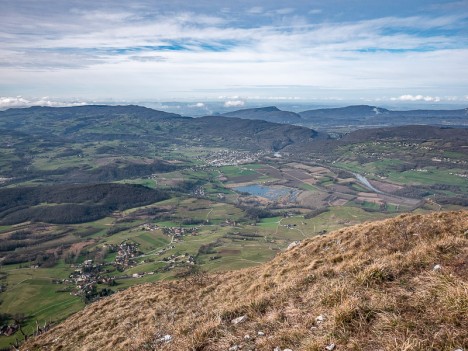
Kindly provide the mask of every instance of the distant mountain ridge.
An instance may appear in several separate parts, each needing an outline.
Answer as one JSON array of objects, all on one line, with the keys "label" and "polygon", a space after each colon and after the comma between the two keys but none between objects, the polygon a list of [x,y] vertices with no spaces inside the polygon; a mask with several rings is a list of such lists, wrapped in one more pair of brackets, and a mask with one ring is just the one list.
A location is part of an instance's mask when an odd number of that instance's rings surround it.
[{"label": "distant mountain ridge", "polygon": [[468,116],[468,109],[444,110],[418,110],[396,111],[374,106],[364,105],[355,105],[339,108],[332,108],[308,110],[298,113],[302,118],[307,119],[321,117],[343,117],[343,118],[351,116],[370,117],[382,115],[399,116],[428,116],[432,117],[439,116],[450,116],[459,117]]},{"label": "distant mountain ridge", "polygon": [[338,108],[330,108],[309,110],[298,113],[303,119],[307,119],[324,117],[368,117],[375,116],[383,114],[391,114],[392,112],[390,110],[374,106],[364,105],[354,105],[350,106]]},{"label": "distant mountain ridge", "polygon": [[353,105],[345,107],[314,109],[304,111],[297,113],[281,110],[274,106],[259,108],[243,109],[226,113],[220,116],[229,117],[236,117],[245,119],[264,120],[279,123],[283,123],[299,125],[319,130],[330,132],[338,131],[345,132],[356,129],[390,126],[397,126],[410,124],[417,125],[437,125],[460,126],[468,126],[468,109],[444,110],[419,110],[395,111],[380,107],[367,105]]},{"label": "distant mountain ridge", "polygon": [[267,106],[269,107],[256,108],[244,109],[226,113],[225,113],[220,116],[227,117],[234,117],[248,119],[256,119],[263,120],[276,123],[291,124],[297,124],[302,122],[302,117],[298,114],[293,112],[287,111],[283,111],[274,106]]},{"label": "distant mountain ridge", "polygon": [[366,105],[359,105],[340,108],[321,109],[304,111],[298,114],[304,119],[303,125],[313,128],[322,129],[329,131],[335,130],[348,131],[357,129],[394,126],[410,125],[461,126],[468,126],[468,109],[448,110],[420,110],[394,111],[379,107]]},{"label": "distant mountain ridge", "polygon": [[75,118],[81,116],[86,116],[90,115],[97,116],[102,113],[118,115],[132,115],[147,118],[177,118],[182,117],[181,115],[157,110],[137,105],[82,105],[84,106],[60,107],[36,106],[25,108],[11,108],[4,111],[0,111],[0,116],[14,116],[15,114],[24,115],[26,111],[33,113],[36,115],[58,116],[64,119],[70,117]]},{"label": "distant mountain ridge", "polygon": [[355,141],[372,140],[396,139],[409,141],[413,140],[417,140],[440,139],[452,142],[459,141],[464,141],[468,140],[468,128],[453,128],[418,125],[406,125],[404,126],[387,127],[368,129],[360,129],[343,136],[342,141],[349,142]]},{"label": "distant mountain ridge", "polygon": [[[195,118],[183,116],[134,105],[122,106],[88,105],[75,107],[37,107],[10,109],[5,111],[0,111],[0,129],[9,134],[14,133],[22,133],[37,138],[54,138],[58,140],[66,141],[133,140],[164,143],[172,143],[176,140],[204,145],[232,147],[240,149],[277,151],[289,145],[320,136],[317,132],[305,127],[288,124],[280,124],[259,119],[250,120],[231,117],[210,116]],[[275,113],[274,109],[265,109]]]}]

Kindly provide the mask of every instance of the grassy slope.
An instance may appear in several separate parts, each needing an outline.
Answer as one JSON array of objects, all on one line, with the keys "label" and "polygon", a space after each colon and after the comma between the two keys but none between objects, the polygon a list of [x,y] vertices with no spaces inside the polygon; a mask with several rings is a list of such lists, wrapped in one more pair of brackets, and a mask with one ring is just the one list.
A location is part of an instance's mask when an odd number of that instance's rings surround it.
[{"label": "grassy slope", "polygon": [[[464,326],[468,325],[468,237],[468,211],[422,215],[404,215],[394,219],[359,225],[303,241],[299,246],[278,255],[271,261],[258,267],[206,276],[200,275],[184,280],[137,286],[88,306],[49,332],[23,346],[23,350],[225,350],[233,345],[242,345],[244,349],[271,350],[276,346],[298,350],[323,350],[327,344],[336,343],[336,350],[449,350],[468,347]],[[248,320],[235,326],[230,320],[246,314]],[[170,343],[161,343],[156,340],[167,333],[174,338]],[[326,319],[318,325],[315,318],[322,314]],[[440,264],[443,268],[434,272],[434,264]],[[257,336],[257,331],[263,331],[265,336]],[[253,337],[249,340],[243,339],[246,334]]]}]

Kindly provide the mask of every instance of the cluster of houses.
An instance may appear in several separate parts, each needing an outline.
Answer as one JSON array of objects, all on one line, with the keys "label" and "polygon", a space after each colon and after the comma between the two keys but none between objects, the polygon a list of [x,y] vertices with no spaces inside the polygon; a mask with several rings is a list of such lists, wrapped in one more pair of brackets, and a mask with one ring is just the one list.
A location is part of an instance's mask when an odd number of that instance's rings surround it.
[{"label": "cluster of houses", "polygon": [[0,326],[0,336],[10,336],[14,334],[19,330],[20,326],[17,324],[13,324],[11,325],[6,325]]},{"label": "cluster of houses", "polygon": [[123,271],[128,268],[137,265],[135,258],[143,253],[138,248],[138,244],[129,241],[125,241],[118,245],[106,245],[110,250],[112,252],[118,251],[114,261],[114,262],[106,264],[98,264],[93,262],[93,260],[85,260],[82,264],[72,265],[75,269],[69,276],[68,278],[57,282],[63,284],[75,284],[75,289],[71,294],[78,296],[83,296],[88,297],[97,294],[96,288],[98,284],[114,285],[115,281],[115,277],[107,276],[102,274],[105,267],[110,265],[114,267],[119,271]]},{"label": "cluster of houses", "polygon": [[453,175],[463,178],[468,178],[468,174],[458,173],[453,173],[451,172],[448,174]]},{"label": "cluster of houses", "polygon": [[173,255],[163,258],[163,261],[171,264],[180,263],[186,263],[190,265],[194,265],[195,263],[195,257],[187,253],[185,253],[185,254],[177,256],[173,254]]},{"label": "cluster of houses", "polygon": [[13,178],[10,178],[0,177],[0,184],[6,183],[7,182]]},{"label": "cluster of houses", "polygon": [[135,258],[143,254],[138,248],[138,244],[130,241],[124,241],[119,245],[116,257],[114,263],[116,267],[120,272],[128,268],[136,265]]},{"label": "cluster of houses", "polygon": [[244,164],[257,162],[256,161],[266,153],[262,152],[253,153],[245,151],[223,150],[212,152],[207,155],[199,156],[196,158],[207,163],[212,166],[226,166]]},{"label": "cluster of houses", "polygon": [[193,193],[193,196],[198,197],[205,197],[205,190],[203,186],[201,186],[196,188],[195,188],[192,193]]},{"label": "cluster of houses", "polygon": [[144,223],[146,224],[142,224],[139,228],[141,230],[149,231],[152,232],[160,228],[159,227],[159,226],[155,224],[151,223]]},{"label": "cluster of houses", "polygon": [[71,294],[78,296],[91,296],[96,292],[96,288],[97,284],[109,284],[109,285],[113,282],[113,278],[104,276],[101,275],[103,264],[97,264],[93,263],[93,260],[86,260],[80,265],[75,265],[75,271],[71,273],[67,279],[63,279],[60,283],[71,283],[75,284],[75,289]]},{"label": "cluster of houses", "polygon": [[180,227],[163,227],[162,230],[163,234],[173,237],[172,242],[180,240],[183,236],[190,235],[194,236],[198,235],[198,233],[199,227],[192,227],[188,228]]},{"label": "cluster of houses", "polygon": [[[116,252],[116,256],[113,262],[109,263],[97,263],[90,259],[86,260],[81,264],[75,264],[71,266],[76,269],[70,274],[68,278],[56,281],[57,284],[73,284],[74,286],[70,294],[83,297],[87,301],[91,301],[103,296],[101,291],[97,291],[98,284],[102,284],[110,286],[115,285],[115,279],[125,279],[140,278],[146,275],[152,275],[158,271],[135,273],[131,275],[110,276],[109,265],[120,272],[122,272],[129,268],[137,266],[137,258],[144,255],[139,248],[139,244],[128,240],[125,240],[118,245],[106,244],[106,248],[111,252]],[[195,257],[187,253],[180,255],[171,255],[162,259],[161,262],[165,262],[167,265],[159,270],[163,271],[167,271],[182,265],[195,265]],[[199,227],[184,228],[186,227],[164,227],[159,229],[161,229],[164,234],[172,237],[172,242],[176,242],[186,235],[197,235]],[[144,230],[152,231],[160,228],[156,225],[150,224],[145,224],[140,227]],[[155,253],[160,256],[165,253],[170,249],[175,247],[171,244]],[[102,289],[107,291],[108,289]]]}]

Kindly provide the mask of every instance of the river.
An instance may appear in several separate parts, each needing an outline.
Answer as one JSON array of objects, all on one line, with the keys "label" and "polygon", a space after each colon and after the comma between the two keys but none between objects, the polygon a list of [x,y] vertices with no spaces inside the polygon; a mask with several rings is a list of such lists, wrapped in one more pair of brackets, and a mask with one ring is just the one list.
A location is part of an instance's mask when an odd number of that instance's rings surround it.
[{"label": "river", "polygon": [[367,178],[359,174],[355,173],[353,173],[354,175],[360,183],[369,189],[375,192],[380,194],[384,194],[383,192],[377,189],[369,182]]}]

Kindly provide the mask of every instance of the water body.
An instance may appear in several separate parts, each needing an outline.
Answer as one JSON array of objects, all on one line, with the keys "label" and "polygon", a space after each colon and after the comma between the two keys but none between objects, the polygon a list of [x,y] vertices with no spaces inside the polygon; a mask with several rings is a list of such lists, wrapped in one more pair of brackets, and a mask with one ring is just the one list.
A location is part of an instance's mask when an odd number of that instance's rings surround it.
[{"label": "water body", "polygon": [[247,193],[251,195],[262,197],[275,201],[285,197],[289,197],[289,202],[295,202],[300,191],[296,189],[285,187],[271,186],[267,186],[256,184],[251,184],[253,185],[241,186],[234,188],[236,191],[243,192]]},{"label": "water body", "polygon": [[375,188],[368,180],[368,179],[361,175],[356,173],[353,173],[359,182],[366,187],[371,190],[375,192],[380,194],[384,194],[383,192]]}]

